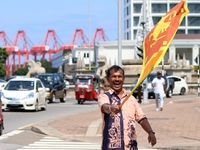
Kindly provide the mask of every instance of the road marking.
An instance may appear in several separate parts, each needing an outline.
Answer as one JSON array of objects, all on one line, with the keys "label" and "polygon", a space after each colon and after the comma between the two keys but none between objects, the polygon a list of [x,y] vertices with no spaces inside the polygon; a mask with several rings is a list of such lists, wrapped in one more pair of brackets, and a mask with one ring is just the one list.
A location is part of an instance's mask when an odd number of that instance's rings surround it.
[{"label": "road marking", "polygon": [[16,135],[25,131],[21,130],[15,130],[13,131],[12,131],[8,133],[4,134],[1,136],[0,135],[0,140],[1,140],[5,139],[14,135]]},{"label": "road marking", "polygon": [[18,149],[17,150],[47,150],[45,149],[52,150],[81,150],[99,150],[101,149],[101,145],[99,144],[84,142],[70,142],[63,140],[60,139],[56,137],[52,137],[49,136],[45,137],[40,140],[28,145]]},{"label": "road marking", "polygon": [[[99,150],[101,149],[101,145],[99,144],[84,142],[71,142],[63,140],[60,139],[56,137],[46,136],[40,140],[28,145],[18,149],[17,150],[49,150]],[[156,149],[138,149],[141,150],[158,150]]]},{"label": "road marking", "polygon": [[17,129],[20,130],[21,130],[28,127],[34,125],[32,124],[27,124],[29,125],[22,126]]}]

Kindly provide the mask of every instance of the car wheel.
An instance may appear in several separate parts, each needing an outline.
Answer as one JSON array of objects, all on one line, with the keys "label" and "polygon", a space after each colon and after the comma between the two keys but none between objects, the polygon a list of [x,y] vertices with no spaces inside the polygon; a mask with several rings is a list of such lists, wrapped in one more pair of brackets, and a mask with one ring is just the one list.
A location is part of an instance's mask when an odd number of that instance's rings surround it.
[{"label": "car wheel", "polygon": [[84,102],[84,100],[82,98],[80,101],[80,104],[83,104]]},{"label": "car wheel", "polygon": [[172,96],[172,92],[173,94],[171,87],[166,94],[167,99],[168,98],[171,98]]},{"label": "car wheel", "polygon": [[79,99],[78,102],[78,104],[83,104],[84,103],[84,99]]},{"label": "car wheel", "polygon": [[67,98],[66,90],[65,92],[64,90],[63,97],[64,98],[60,98],[60,102],[66,102]]},{"label": "car wheel", "polygon": [[152,98],[151,97],[150,93],[149,95],[148,93],[148,99]]},{"label": "car wheel", "polygon": [[183,87],[182,86],[180,93],[180,95],[184,95],[186,91],[187,90]]},{"label": "car wheel", "polygon": [[46,98],[45,101],[44,107],[40,108],[43,110],[47,110],[47,104],[48,102]]},{"label": "car wheel", "polygon": [[36,100],[35,107],[35,108],[36,113],[39,109],[39,105],[38,100]]},{"label": "car wheel", "polygon": [[56,100],[55,93],[53,93],[51,98],[50,101],[52,103],[54,103]]}]

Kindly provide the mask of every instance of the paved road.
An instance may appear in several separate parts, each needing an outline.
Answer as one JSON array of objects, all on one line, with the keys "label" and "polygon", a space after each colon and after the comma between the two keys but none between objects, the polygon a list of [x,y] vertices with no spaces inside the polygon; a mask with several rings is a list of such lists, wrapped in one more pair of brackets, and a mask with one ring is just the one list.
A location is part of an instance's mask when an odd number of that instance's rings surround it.
[{"label": "paved road", "polygon": [[[59,137],[40,135],[42,134],[37,134],[33,132],[22,130],[15,130],[11,132],[3,135],[4,136],[0,137],[0,149],[3,150],[100,150],[101,144],[100,146],[99,142],[85,142],[77,140],[69,140],[58,138]],[[150,149],[138,149],[141,150],[152,150]]]},{"label": "paved road", "polygon": [[55,103],[48,104],[47,110],[45,111],[33,112],[35,111],[26,111],[20,110],[10,111],[6,111],[3,113],[4,117],[4,122],[5,130],[2,132],[7,133],[17,129],[22,129],[27,127],[34,123],[49,119],[66,115],[76,114],[77,113],[83,112],[87,110],[92,110],[98,107],[96,101],[88,102],[84,102],[86,103],[82,106],[77,104],[76,100],[72,98],[68,98],[67,102],[65,103],[61,103],[58,101]]},{"label": "paved road", "polygon": [[[0,150],[28,150],[32,149],[39,150],[49,149],[50,145],[54,149],[62,149],[69,150],[67,149],[76,150],[80,149],[85,149],[92,150],[99,149],[100,143],[99,141],[95,141],[95,140],[89,142],[87,141],[83,142],[83,140],[79,139],[73,140],[69,138],[70,139],[64,139],[52,136],[46,136],[42,134],[35,133],[31,131],[29,125],[35,122],[37,122],[57,117],[86,112],[89,110],[94,110],[98,109],[98,107],[97,102],[87,102],[83,104],[85,105],[78,105],[76,101],[75,100],[71,98],[65,103],[61,103],[49,104],[48,107],[47,111],[35,112],[14,111],[10,112],[4,112],[4,115],[6,119],[5,122],[6,131],[4,135],[0,137]],[[179,96],[175,96],[170,100],[175,100],[184,97],[178,95]],[[191,95],[187,95],[183,98],[186,99],[192,96]],[[50,144],[54,141],[54,147]],[[154,99],[150,99],[149,101],[154,101]],[[18,122],[13,122],[13,120],[15,120]],[[20,128],[21,130],[17,129]]]},{"label": "paved road", "polygon": [[24,146],[28,146],[28,145],[40,140],[40,139],[44,138],[44,135],[38,134],[34,132],[31,131],[31,125],[37,122],[38,122],[58,117],[67,115],[71,115],[81,113],[89,110],[93,110],[98,108],[97,102],[95,101],[89,102],[85,102],[84,105],[78,105],[75,99],[73,98],[68,98],[67,102],[65,103],[61,103],[58,101],[55,103],[48,104],[47,110],[45,111],[33,112],[35,111],[22,111],[24,110],[7,111],[3,112],[4,118],[4,123],[5,129],[3,132],[3,136],[0,137],[0,150],[16,150],[19,148],[23,148]]}]

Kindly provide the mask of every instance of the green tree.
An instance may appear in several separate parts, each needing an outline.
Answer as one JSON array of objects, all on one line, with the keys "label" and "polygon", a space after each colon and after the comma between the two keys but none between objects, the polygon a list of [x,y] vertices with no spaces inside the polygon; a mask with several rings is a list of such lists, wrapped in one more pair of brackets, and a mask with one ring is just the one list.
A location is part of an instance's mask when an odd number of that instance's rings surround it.
[{"label": "green tree", "polygon": [[26,75],[28,72],[28,68],[26,67],[24,68],[20,68],[13,73],[13,75]]},{"label": "green tree", "polygon": [[4,65],[6,62],[6,60],[9,55],[6,50],[5,48],[0,48],[0,77],[4,77],[6,74],[6,70],[4,69]]},{"label": "green tree", "polygon": [[57,68],[53,68],[52,66],[52,62],[48,61],[45,59],[41,59],[40,61],[42,65],[42,67],[43,67],[46,69],[46,73],[54,73],[58,71],[58,69]]}]

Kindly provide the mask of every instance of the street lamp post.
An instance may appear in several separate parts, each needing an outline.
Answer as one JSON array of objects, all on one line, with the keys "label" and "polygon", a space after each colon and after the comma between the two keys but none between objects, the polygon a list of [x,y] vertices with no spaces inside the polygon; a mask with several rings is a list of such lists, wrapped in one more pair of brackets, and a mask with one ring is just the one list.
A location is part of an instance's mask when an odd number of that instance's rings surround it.
[{"label": "street lamp post", "polygon": [[91,70],[91,58],[90,45],[90,0],[88,0],[88,41],[89,55],[89,70]]},{"label": "street lamp post", "polygon": [[122,66],[122,0],[118,0],[118,65],[121,66]]},{"label": "street lamp post", "polygon": [[[147,32],[146,23],[146,0],[143,0],[143,36],[144,40],[145,40]],[[148,99],[147,96],[148,98],[147,85],[147,79],[144,80],[143,96],[143,103],[145,104],[149,103]]]}]

